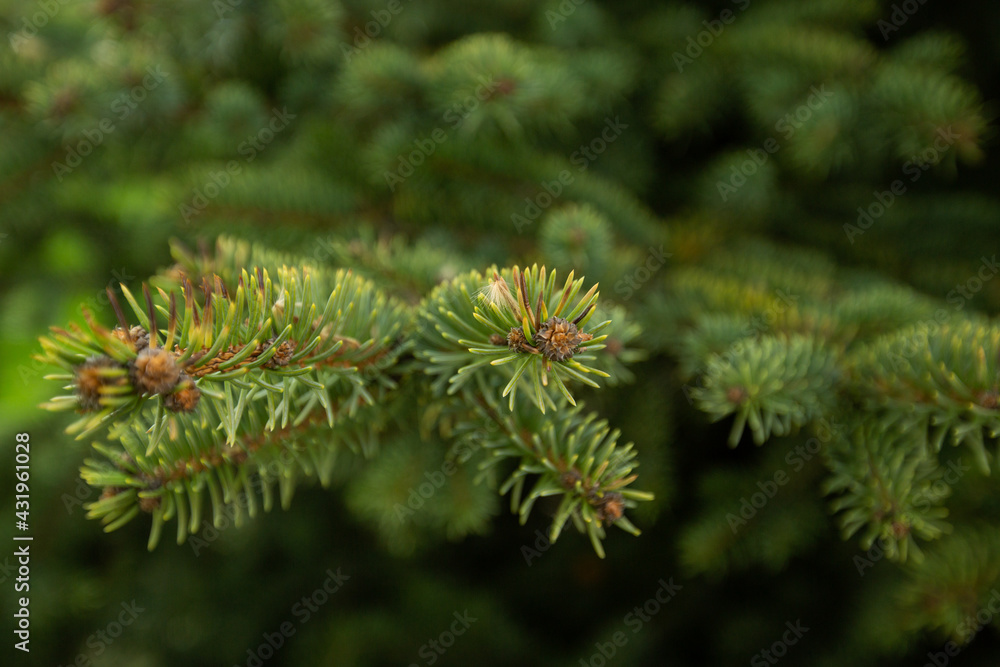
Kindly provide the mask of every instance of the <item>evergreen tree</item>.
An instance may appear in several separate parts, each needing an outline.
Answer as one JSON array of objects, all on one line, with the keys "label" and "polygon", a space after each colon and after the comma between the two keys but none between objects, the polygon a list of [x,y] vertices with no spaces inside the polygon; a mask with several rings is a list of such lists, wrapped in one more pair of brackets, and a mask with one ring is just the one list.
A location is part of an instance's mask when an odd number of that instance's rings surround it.
[{"label": "evergreen tree", "polygon": [[[984,2],[970,15],[916,2],[752,0],[713,3],[483,2],[340,1],[0,3],[0,124],[1,261],[16,281],[3,288],[6,384],[25,388],[8,402],[7,431],[30,432],[33,546],[42,564],[32,578],[33,651],[55,665],[76,659],[147,664],[394,664],[664,664],[911,664],[995,660],[1000,606],[1000,546],[996,475],[1000,422],[1000,290],[989,104],[1000,58],[979,31],[1000,15]],[[115,642],[108,621],[133,597],[142,611]]]}]

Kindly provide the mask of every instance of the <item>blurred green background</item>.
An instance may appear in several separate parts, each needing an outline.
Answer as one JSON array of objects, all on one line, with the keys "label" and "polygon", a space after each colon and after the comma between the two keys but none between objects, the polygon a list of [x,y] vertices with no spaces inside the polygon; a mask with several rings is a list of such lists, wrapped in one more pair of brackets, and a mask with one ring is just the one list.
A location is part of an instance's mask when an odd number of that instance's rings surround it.
[{"label": "blurred green background", "polygon": [[[684,402],[654,317],[643,317],[663,296],[664,272],[632,294],[616,287],[661,244],[677,263],[701,261],[720,240],[753,235],[823,251],[839,264],[895,278],[941,300],[1000,247],[997,154],[992,140],[1000,67],[998,3],[748,0],[737,2],[358,0],[76,1],[0,2],[0,338],[0,425],[5,517],[13,515],[13,433],[31,433],[31,653],[6,664],[144,665],[256,665],[249,654],[289,621],[294,629],[266,665],[601,665],[617,631],[627,638],[606,664],[730,665],[750,662],[799,618],[810,631],[780,659],[784,665],[923,664],[943,643],[934,633],[880,636],[886,609],[870,602],[904,575],[887,563],[860,579],[852,562],[858,545],[841,540],[832,521],[810,523],[808,540],[776,571],[759,565],[726,574],[688,576],[676,549],[681,529],[703,507],[699,474],[719,466],[751,465],[760,452],[724,448],[728,425],[707,426]],[[412,300],[460,269],[539,260],[584,271],[643,323],[650,359],[634,366],[635,383],[587,395],[588,402],[638,444],[641,487],[658,492],[656,507],[638,515],[641,538],[614,531],[601,561],[577,534],[526,560],[546,517],[519,526],[502,499],[488,534],[431,540],[411,554],[396,553],[349,506],[341,489],[301,488],[289,512],[275,512],[240,529],[228,528],[206,547],[165,543],[149,554],[142,520],[106,536],[81,506],[98,495],[77,479],[87,446],[63,434],[64,416],[37,409],[55,391],[32,356],[48,327],[81,320],[81,303],[111,323],[104,287],[138,283],[170,263],[170,238],[194,247],[224,232],[309,256],[328,247],[331,263],[355,267]],[[956,138],[869,230],[854,239],[845,230],[932,140],[940,127],[952,127]],[[0,524],[0,605],[9,626],[13,605],[13,518]],[[515,220],[565,168],[575,176],[556,207],[520,230]],[[717,186],[770,138],[780,149],[725,200]],[[994,665],[1000,649],[996,633],[989,629],[949,664]],[[385,179],[438,127],[447,137],[396,187]],[[683,588],[639,627],[628,616],[671,580]],[[350,579],[307,618],[300,603],[339,570]],[[428,647],[465,611],[476,619],[442,655]],[[578,158],[613,118],[627,127],[593,158]],[[978,290],[971,304],[992,316],[1000,305],[1000,280]],[[111,643],[101,639],[133,600],[142,611]],[[466,101],[484,72],[502,73],[474,108]],[[271,134],[260,133],[283,108],[294,117]],[[832,97],[809,107],[809,90],[825,84]],[[199,204],[232,163],[239,172]],[[790,134],[780,118],[799,111],[804,119]]]}]

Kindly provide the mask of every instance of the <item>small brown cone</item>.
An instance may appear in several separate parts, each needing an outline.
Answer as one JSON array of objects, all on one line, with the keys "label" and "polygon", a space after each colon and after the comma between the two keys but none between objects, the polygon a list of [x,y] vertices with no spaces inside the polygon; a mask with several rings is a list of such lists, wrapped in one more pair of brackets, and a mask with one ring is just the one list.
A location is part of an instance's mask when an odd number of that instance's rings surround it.
[{"label": "small brown cone", "polygon": [[613,492],[605,494],[597,503],[595,507],[597,516],[603,523],[608,524],[612,523],[623,516],[625,507],[624,498],[621,493]]},{"label": "small brown cone", "polygon": [[174,391],[164,396],[164,404],[167,409],[176,412],[190,412],[194,410],[198,403],[200,398],[200,391],[195,385],[193,380],[188,375],[183,375]]},{"label": "small brown cone", "polygon": [[179,381],[182,373],[175,361],[173,354],[163,348],[146,348],[141,350],[132,364],[131,374],[133,385],[140,394],[166,394],[172,391]]},{"label": "small brown cone", "polygon": [[521,327],[515,327],[510,330],[506,339],[508,347],[511,351],[523,351],[527,343],[526,338]]},{"label": "small brown cone", "polygon": [[534,338],[535,345],[546,358],[556,361],[563,361],[572,357],[577,347],[584,341],[575,324],[559,317],[553,317],[542,324]]}]

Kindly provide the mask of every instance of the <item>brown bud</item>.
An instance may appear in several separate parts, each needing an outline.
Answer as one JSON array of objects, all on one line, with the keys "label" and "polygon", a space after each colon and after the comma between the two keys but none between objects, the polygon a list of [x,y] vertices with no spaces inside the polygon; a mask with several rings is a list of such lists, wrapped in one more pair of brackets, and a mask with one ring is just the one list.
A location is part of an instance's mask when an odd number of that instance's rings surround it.
[{"label": "brown bud", "polygon": [[139,497],[139,503],[140,509],[145,512],[150,513],[160,507],[161,501],[160,496],[154,496],[152,497]]},{"label": "brown bud", "polygon": [[522,327],[516,327],[511,329],[507,336],[507,342],[508,346],[511,351],[524,351],[527,342],[523,332]]},{"label": "brown bud", "polygon": [[295,351],[295,346],[293,342],[286,340],[279,345],[275,353],[264,365],[266,368],[276,368],[284,366],[288,364]]},{"label": "brown bud", "polygon": [[121,487],[110,486],[106,486],[108,487],[103,487],[101,495],[99,500],[107,500],[113,498],[128,489]]},{"label": "brown bud", "polygon": [[112,330],[112,334],[117,338],[123,342],[134,347],[137,352],[142,350],[148,347],[149,339],[149,334],[143,327],[136,325],[127,330],[127,331],[121,327],[116,327]]},{"label": "brown bud", "polygon": [[891,527],[894,538],[901,539],[907,536],[910,532],[910,526],[902,521],[897,520],[892,522]]},{"label": "brown bud", "polygon": [[200,398],[200,391],[195,385],[193,379],[186,375],[182,375],[174,391],[164,396],[164,404],[167,409],[176,412],[190,412],[194,410],[198,403]]},{"label": "brown bud", "polygon": [[534,338],[535,345],[546,358],[556,361],[563,361],[571,358],[579,345],[584,342],[575,324],[559,317],[553,317],[542,324]]},{"label": "brown bud", "polygon": [[597,516],[602,522],[610,524],[619,519],[623,516],[625,507],[624,499],[621,493],[614,492],[604,494],[596,503],[595,508]]},{"label": "brown bud", "polygon": [[570,469],[560,474],[560,482],[562,486],[568,489],[575,488],[576,484],[582,480],[581,474],[576,469]]},{"label": "brown bud", "polygon": [[738,386],[728,387],[726,393],[726,397],[729,402],[736,404],[743,403],[748,397],[748,393],[745,388]]},{"label": "brown bud", "polygon": [[104,387],[122,386],[128,383],[123,366],[109,357],[102,356],[89,359],[75,369],[75,388],[81,409],[85,411],[96,411],[102,408],[100,401],[104,393]]},{"label": "brown bud", "polygon": [[133,362],[131,374],[133,385],[140,394],[165,394],[172,391],[179,381],[181,376],[181,370],[176,364],[174,356],[167,350],[163,348],[146,348],[141,351]]},{"label": "brown bud", "polygon": [[1000,399],[1000,394],[996,388],[985,391],[979,392],[977,396],[977,403],[981,406],[988,409],[996,409],[998,406],[998,399]]}]

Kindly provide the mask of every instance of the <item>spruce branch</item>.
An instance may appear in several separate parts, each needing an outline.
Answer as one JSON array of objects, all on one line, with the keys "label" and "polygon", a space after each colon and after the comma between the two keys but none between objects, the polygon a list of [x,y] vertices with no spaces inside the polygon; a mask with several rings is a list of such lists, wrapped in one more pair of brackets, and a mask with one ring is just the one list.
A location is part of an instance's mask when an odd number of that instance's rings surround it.
[{"label": "spruce branch", "polygon": [[[215,526],[232,510],[238,523],[273,506],[276,494],[287,508],[299,480],[311,477],[330,485],[339,451],[346,449],[369,457],[392,407],[414,399],[426,403],[420,443],[433,443],[433,422],[452,420],[451,443],[468,441],[469,425],[486,416],[498,428],[470,444],[476,460],[431,504],[437,508],[408,526],[386,526],[387,513],[399,514],[399,502],[364,500],[364,490],[392,478],[402,483],[419,462],[433,460],[433,454],[399,451],[376,463],[351,492],[351,505],[361,516],[377,520],[384,537],[401,540],[395,550],[414,544],[419,531],[442,527],[450,537],[481,530],[491,513],[495,464],[511,458],[517,463],[499,492],[509,492],[523,523],[539,497],[563,494],[550,536],[554,541],[568,521],[587,534],[599,555],[607,524],[638,534],[624,510],[653,495],[631,489],[636,453],[593,414],[583,417],[566,385],[575,380],[597,387],[590,374],[618,382],[630,379],[625,365],[643,357],[628,346],[640,331],[617,307],[595,328],[588,325],[597,311],[597,285],[583,293],[584,280],[571,275],[561,284],[544,267],[491,269],[492,279],[473,272],[438,286],[418,309],[419,323],[410,342],[411,311],[350,271],[330,271],[307,263],[288,268],[293,259],[232,239],[219,239],[214,253],[173,248],[179,262],[144,286],[139,299],[121,285],[131,320],[114,292],[108,292],[119,326],[106,330],[87,313],[86,326],[60,330],[42,341],[46,360],[62,366],[69,393],[45,404],[50,408],[75,407],[87,413],[71,427],[84,437],[105,426],[110,442],[97,442],[80,475],[103,493],[88,507],[88,517],[99,519],[110,532],[144,513],[151,513],[150,549],[158,543],[165,524],[176,518],[178,544],[200,529],[206,500]],[[399,366],[395,362],[413,345],[416,360]],[[585,364],[601,358],[615,375]],[[476,501],[450,509],[460,496]],[[406,382],[406,395],[398,393],[397,378]],[[542,415],[546,408],[557,411],[549,420]]]},{"label": "spruce branch", "polygon": [[1000,540],[993,524],[975,522],[936,542],[922,561],[910,563],[907,568],[908,579],[903,585],[899,595],[898,608],[910,629],[937,629],[960,645],[968,644],[987,624],[995,628],[1000,627],[1000,620],[992,610],[995,606],[1000,582]]},{"label": "spruce branch", "polygon": [[933,540],[950,531],[950,526],[943,521],[949,512],[941,504],[951,491],[949,485],[938,482],[942,472],[935,456],[928,448],[922,431],[901,428],[899,424],[869,417],[837,434],[825,454],[831,473],[823,485],[824,492],[834,496],[830,509],[839,514],[839,521],[845,540],[862,530],[861,547],[868,551],[877,540],[889,559],[905,561],[911,553],[918,561],[922,556],[914,538]]},{"label": "spruce branch", "polygon": [[612,524],[636,536],[641,532],[624,514],[626,508],[636,507],[636,501],[653,500],[653,494],[629,488],[638,476],[633,471],[637,463],[632,444],[620,445],[617,441],[621,431],[611,429],[593,413],[582,414],[583,405],[562,409],[545,419],[538,411],[528,409],[521,400],[513,412],[502,409],[484,378],[479,376],[478,407],[500,428],[492,432],[477,432],[478,442],[490,455],[480,466],[482,476],[492,473],[497,465],[512,460],[517,464],[498,490],[502,494],[510,493],[511,510],[519,515],[520,523],[525,524],[536,502],[543,497],[562,496],[549,530],[549,540],[555,542],[569,520],[581,532],[586,532],[598,556],[605,556],[601,541],[606,537],[605,527]]},{"label": "spruce branch", "polygon": [[[284,391],[291,377],[309,393],[304,409],[323,408],[332,424],[332,413],[324,388],[339,377],[351,378],[366,366],[380,362],[390,351],[406,320],[402,306],[346,270],[326,275],[307,266],[302,269],[278,268],[275,282],[266,268],[243,269],[234,288],[228,288],[218,275],[202,279],[202,300],[189,280],[184,279],[176,293],[157,290],[160,303],[155,303],[148,286],[143,288],[144,308],[123,284],[122,291],[140,324],[131,327],[113,292],[108,293],[120,325],[111,331],[99,325],[85,312],[87,328],[71,325],[70,331],[55,330],[52,337],[42,339],[43,361],[59,365],[70,373],[50,377],[68,382],[71,394],[58,396],[44,406],[51,409],[76,408],[97,413],[84,416],[68,428],[82,439],[112,419],[136,415],[151,397],[159,401],[151,429],[150,449],[155,447],[170,412],[190,412],[204,399],[215,404],[230,445],[234,442],[241,416],[249,400],[266,400],[269,410],[268,427],[288,423],[292,393]],[[362,382],[353,380],[358,392],[354,402],[371,401]],[[165,317],[168,325],[161,341],[158,319]]]},{"label": "spruce branch", "polygon": [[[175,518],[178,545],[209,521],[218,529],[230,513],[238,526],[262,510],[271,511],[277,499],[284,510],[289,508],[297,483],[306,478],[316,478],[324,488],[331,484],[335,464],[345,451],[364,453],[366,441],[380,429],[381,420],[373,407],[365,408],[365,419],[343,416],[332,428],[320,412],[273,430],[266,429],[267,407],[256,401],[246,412],[242,434],[232,446],[227,444],[223,433],[212,427],[218,417],[202,405],[195,416],[173,421],[155,452],[147,453],[148,435],[141,420],[118,423],[111,432],[112,443],[94,443],[95,456],[86,459],[80,473],[83,480],[102,491],[99,501],[87,504],[88,518],[99,519],[108,533],[147,512],[152,518],[148,547],[151,551],[159,542],[164,525]],[[210,518],[203,518],[207,499]],[[337,407],[347,411],[346,401],[339,402]]]},{"label": "spruce branch", "polygon": [[[164,522],[177,517],[179,543],[198,528],[203,495],[210,496],[214,520],[244,492],[249,516],[256,514],[249,477],[260,481],[265,510],[271,506],[271,486],[277,482],[284,507],[288,505],[298,477],[315,476],[328,485],[338,449],[343,442],[370,441],[363,431],[377,428],[376,418],[351,426],[351,419],[361,407],[375,405],[396,385],[384,372],[409,345],[397,341],[410,318],[407,308],[349,271],[324,271],[305,264],[300,268],[254,266],[227,274],[237,278],[231,287],[217,274],[202,276],[200,294],[185,273],[174,269],[173,290],[142,288],[143,304],[122,284],[122,292],[139,324],[131,326],[114,292],[108,294],[120,326],[110,331],[85,312],[86,327],[73,326],[42,339],[43,359],[70,372],[57,376],[71,392],[44,404],[51,409],[77,408],[86,413],[68,429],[82,438],[105,426],[114,445],[94,444],[102,458],[88,459],[80,474],[86,482],[102,489],[102,498],[89,506],[89,515],[114,530],[144,511],[154,514],[149,547],[155,546]],[[230,258],[247,249],[232,243]],[[330,436],[341,431],[353,435],[338,441]],[[169,277],[158,282],[171,288]]]},{"label": "spruce branch", "polygon": [[746,425],[750,427],[756,444],[761,444],[772,435],[786,435],[826,413],[832,406],[839,375],[836,365],[837,357],[831,350],[811,337],[797,335],[785,336],[763,336],[759,340],[737,343],[724,355],[712,356],[705,372],[703,386],[695,388],[691,392],[699,408],[710,414],[715,421],[736,414],[728,444],[736,447]]},{"label": "spruce branch", "polygon": [[852,385],[871,410],[883,408],[897,415],[908,428],[929,433],[932,450],[939,451],[949,433],[953,444],[968,446],[982,472],[989,474],[991,455],[986,451],[987,438],[1000,438],[1000,328],[997,324],[976,319],[922,323],[905,327],[858,350],[851,358]]},{"label": "spruce branch", "polygon": [[597,359],[592,353],[604,349],[607,335],[597,335],[611,324],[608,320],[584,330],[593,315],[598,293],[595,284],[580,298],[584,278],[576,279],[571,271],[561,288],[557,287],[556,272],[534,266],[521,272],[518,266],[500,271],[493,267],[486,276],[477,272],[466,274],[436,288],[420,307],[421,331],[416,354],[425,372],[436,377],[432,385],[436,391],[454,394],[482,369],[504,379],[501,396],[508,399],[508,409],[513,411],[519,388],[526,393],[539,410],[554,409],[564,401],[576,404],[566,383],[579,382],[595,388],[599,386],[590,376],[609,377],[609,373],[584,363]]}]

